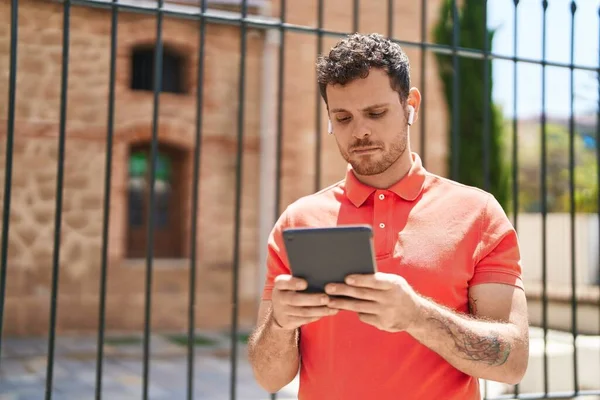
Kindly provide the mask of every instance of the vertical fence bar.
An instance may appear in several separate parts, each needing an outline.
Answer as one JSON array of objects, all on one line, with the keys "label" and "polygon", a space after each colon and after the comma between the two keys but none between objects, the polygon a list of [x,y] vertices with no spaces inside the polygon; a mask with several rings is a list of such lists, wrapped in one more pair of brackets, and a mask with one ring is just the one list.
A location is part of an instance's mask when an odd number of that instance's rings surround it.
[{"label": "vertical fence bar", "polygon": [[[514,224],[514,229],[518,231],[519,197],[519,185],[518,178],[519,174],[518,159],[518,64],[516,60],[518,53],[518,10],[519,0],[514,0],[514,19],[513,48],[514,56],[513,71],[514,75],[513,88],[513,166],[513,186]],[[518,384],[514,386],[514,394],[517,398],[519,394],[519,386]]]},{"label": "vertical fence bar", "polygon": [[[483,169],[484,178],[483,181],[483,189],[487,191],[491,190],[490,177],[490,150],[491,144],[490,115],[490,87],[491,83],[490,74],[490,65],[491,61],[489,57],[491,50],[489,44],[489,35],[487,23],[488,0],[483,0],[484,2],[482,19],[484,20],[483,29],[484,44],[483,49],[484,54],[483,63],[484,87],[483,94],[483,133],[482,137]],[[484,382],[484,400],[488,400],[488,393],[489,383],[486,379]]]},{"label": "vertical fence bar", "polygon": [[242,187],[243,159],[244,120],[245,92],[245,69],[247,50],[247,25],[246,20],[248,13],[248,0],[242,0],[241,9],[242,20],[240,26],[240,51],[238,109],[237,155],[235,198],[235,217],[234,238],[233,271],[233,285],[232,290],[233,294],[231,336],[231,366],[230,389],[230,397],[232,400],[236,399],[237,353],[238,327],[238,291],[240,260],[241,215]]},{"label": "vertical fence bar", "polygon": [[459,132],[460,120],[460,72],[459,57],[457,51],[460,41],[460,21],[457,0],[452,0],[453,22],[452,54],[453,62],[453,93],[452,116],[452,156],[452,171],[451,175],[453,180],[460,180],[459,172],[460,142]]},{"label": "vertical fence bar", "polygon": [[279,36],[280,40],[278,57],[277,100],[277,119],[276,152],[275,191],[275,204],[274,208],[275,216],[275,221],[279,218],[281,210],[281,193],[282,167],[283,143],[284,100],[285,66],[286,45],[285,34],[286,33],[284,25],[286,21],[286,16],[287,0],[281,0],[280,9],[280,15]]},{"label": "vertical fence bar", "polygon": [[[597,166],[596,164],[597,186],[598,191],[597,202],[598,232],[598,249],[600,249],[600,50],[598,53],[598,68],[599,68],[596,72],[598,92],[598,106],[597,111],[596,134],[596,158]],[[598,8],[598,20],[599,24],[598,31],[598,43],[600,47],[600,5]],[[598,285],[600,285],[600,255],[599,253],[598,264]],[[599,336],[600,334],[600,322],[599,324]],[[600,314],[599,316],[599,322],[600,320]],[[600,306],[599,311],[600,313]]]},{"label": "vertical fence bar", "polygon": [[18,0],[11,0],[11,7],[10,61],[9,84],[8,109],[6,149],[4,191],[2,226],[1,260],[0,275],[0,364],[1,362],[3,328],[4,312],[7,276],[8,241],[10,218],[10,212],[12,175],[14,136],[16,91],[18,29]]},{"label": "vertical fence bar", "polygon": [[[513,135],[512,152],[512,187],[513,219],[513,225],[515,230],[518,230],[519,197],[519,189],[518,174],[519,170],[518,155],[518,64],[517,60],[518,50],[518,10],[519,0],[513,0],[514,8],[514,15],[513,20],[514,24],[513,31],[513,110],[512,131]],[[514,391],[514,396],[518,398],[519,390],[519,386],[515,384]]]},{"label": "vertical fence bar", "polygon": [[46,389],[45,398],[48,400],[52,398],[54,357],[57,313],[57,300],[58,296],[60,251],[62,212],[65,150],[66,134],[67,102],[68,79],[70,28],[70,10],[71,4],[70,0],[65,0],[63,4],[63,40],[61,88],[60,113],[58,151],[56,190],[55,215],[54,244],[52,266],[52,283],[50,305],[50,329],[48,341],[48,350],[46,384]]},{"label": "vertical fence bar", "polygon": [[[316,145],[315,154],[315,172],[314,191],[319,191],[321,184],[321,177],[322,163],[321,159],[322,155],[322,142],[321,119],[321,103],[319,86],[317,84],[316,97],[316,106],[315,129],[315,141]],[[317,57],[319,57],[323,51],[323,36],[324,14],[324,0],[318,0],[317,31]]]},{"label": "vertical fence bar", "polygon": [[196,139],[194,154],[194,164],[192,189],[190,253],[189,303],[188,314],[187,379],[187,399],[192,400],[194,397],[194,375],[195,343],[195,319],[196,305],[197,239],[199,183],[200,177],[200,157],[202,146],[203,100],[203,84],[204,74],[206,23],[205,15],[207,7],[207,0],[201,0],[201,17],[199,21],[199,45],[197,75],[197,95],[196,102],[197,106],[196,115]]},{"label": "vertical fence bar", "polygon": [[576,263],[575,204],[575,159],[574,138],[575,134],[574,107],[574,70],[575,34],[575,15],[577,8],[576,1],[572,0],[570,6],[571,15],[570,50],[570,100],[569,133],[569,187],[570,209],[570,221],[571,269],[571,283],[572,297],[571,301],[573,348],[573,372],[574,392],[577,396],[579,390],[578,363],[576,339],[577,341],[577,298],[576,267]]},{"label": "vertical fence bar", "polygon": [[[277,128],[276,142],[275,193],[274,220],[279,219],[281,206],[281,190],[282,170],[283,136],[284,98],[285,68],[285,29],[287,2],[286,0],[281,0],[280,7],[279,44],[277,90]],[[277,393],[270,393],[271,400],[277,399]]]},{"label": "vertical fence bar", "polygon": [[152,288],[153,268],[153,256],[155,213],[155,186],[156,168],[158,153],[158,126],[160,99],[160,93],[162,89],[163,48],[162,37],[163,12],[164,0],[158,0],[156,32],[156,41],[154,57],[153,98],[153,111],[151,153],[149,200],[149,208],[147,237],[146,248],[146,260],[147,266],[146,271],[145,294],[145,312],[143,362],[143,400],[148,399],[149,391],[150,347],[151,321]]},{"label": "vertical fence bar", "polygon": [[547,396],[549,391],[548,368],[548,355],[547,351],[548,345],[548,311],[547,288],[547,147],[546,82],[547,22],[547,16],[548,0],[542,0],[543,14],[542,41],[542,100],[541,123],[541,191],[540,195],[541,199],[542,231],[542,322],[544,349],[543,360],[544,396]]},{"label": "vertical fence bar", "polygon": [[484,51],[483,68],[484,81],[483,100],[483,141],[482,145],[484,178],[483,183],[483,190],[490,191],[490,145],[491,138],[490,123],[490,86],[491,82],[490,77],[490,64],[491,62],[489,56],[490,51],[489,40],[489,34],[487,24],[487,20],[488,0],[484,0],[483,12],[484,30],[483,34],[484,40],[483,53]]},{"label": "vertical fence bar", "polygon": [[393,39],[394,34],[393,30],[394,24],[394,0],[388,0],[387,5],[387,36],[390,40]]},{"label": "vertical fence bar", "polygon": [[513,220],[514,229],[517,230],[518,226],[519,200],[519,189],[518,174],[519,170],[518,155],[518,64],[517,60],[518,50],[518,10],[519,0],[513,0],[514,4],[514,14],[513,45],[513,115],[512,128],[513,132],[512,163],[512,172],[513,184],[512,193],[514,222]]},{"label": "vertical fence bar", "polygon": [[359,18],[360,16],[359,12],[360,4],[360,0],[353,0],[353,23],[352,27],[353,33],[355,33],[359,31]]},{"label": "vertical fence bar", "polygon": [[[427,0],[421,0],[421,93],[425,96],[427,80],[426,74],[427,72],[427,49],[425,45],[427,42]],[[426,165],[426,149],[425,132],[427,119],[426,117],[427,107],[420,107],[419,111],[421,123],[421,161],[424,167]]]},{"label": "vertical fence bar", "polygon": [[116,62],[117,54],[118,0],[113,0],[112,4],[111,25],[111,36],[109,74],[108,117],[107,126],[105,171],[102,240],[101,267],[100,273],[98,338],[97,343],[96,378],[95,396],[96,400],[100,400],[102,396],[102,388],[105,326],[106,305],[108,245],[111,188],[112,158],[114,127],[115,93]]},{"label": "vertical fence bar", "polygon": [[[421,80],[421,93],[426,97],[426,75],[427,67],[426,69],[427,53],[426,47],[427,39],[427,0],[422,0],[421,3],[421,66],[420,70]],[[426,111],[427,107],[420,107],[419,111],[420,117],[420,136],[421,150],[420,148],[422,165],[426,167]]]}]

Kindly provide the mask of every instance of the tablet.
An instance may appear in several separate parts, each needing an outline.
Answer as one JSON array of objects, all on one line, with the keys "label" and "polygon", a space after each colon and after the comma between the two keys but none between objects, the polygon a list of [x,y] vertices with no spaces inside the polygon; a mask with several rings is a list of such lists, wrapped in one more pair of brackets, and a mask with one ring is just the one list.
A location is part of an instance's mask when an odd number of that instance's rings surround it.
[{"label": "tablet", "polygon": [[321,228],[291,228],[283,230],[283,236],[288,259],[293,276],[305,279],[308,283],[308,287],[304,292],[315,293],[322,293],[326,284],[331,283],[343,283],[346,276],[352,274],[375,274],[376,268],[372,228],[367,225],[345,225],[333,227]]}]

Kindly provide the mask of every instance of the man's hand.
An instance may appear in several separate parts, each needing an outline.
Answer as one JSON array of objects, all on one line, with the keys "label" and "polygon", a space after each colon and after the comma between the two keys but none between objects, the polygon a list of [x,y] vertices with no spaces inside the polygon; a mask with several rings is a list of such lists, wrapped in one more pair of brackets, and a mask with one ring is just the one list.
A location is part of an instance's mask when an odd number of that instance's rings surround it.
[{"label": "man's hand", "polygon": [[329,301],[328,308],[357,312],[361,321],[374,326],[382,331],[395,332],[407,330],[417,318],[419,310],[419,297],[405,279],[395,274],[376,273],[367,275],[349,275],[346,279],[344,284],[330,284],[326,286],[326,294],[351,297],[353,299],[338,298],[332,297]]},{"label": "man's hand", "polygon": [[275,323],[285,330],[293,330],[298,328],[303,325],[316,321],[323,317],[337,314],[338,310],[328,307],[329,297],[325,294],[311,293],[300,293],[297,291],[306,289],[307,285],[305,280],[287,275],[280,275],[275,278],[274,288],[272,294],[272,298],[273,318]]}]

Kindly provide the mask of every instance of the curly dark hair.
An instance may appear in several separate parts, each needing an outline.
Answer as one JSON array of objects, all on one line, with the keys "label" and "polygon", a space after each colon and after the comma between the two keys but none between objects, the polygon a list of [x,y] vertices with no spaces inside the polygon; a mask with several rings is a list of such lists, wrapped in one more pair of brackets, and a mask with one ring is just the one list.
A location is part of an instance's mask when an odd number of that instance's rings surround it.
[{"label": "curly dark hair", "polygon": [[390,79],[391,88],[398,92],[403,103],[407,99],[410,88],[410,65],[408,57],[399,45],[376,33],[366,35],[357,33],[348,36],[336,44],[326,56],[319,56],[317,63],[317,79],[321,95],[327,105],[326,86],[330,84],[346,84],[358,78],[363,78],[367,77],[371,68],[380,68],[386,71]]}]

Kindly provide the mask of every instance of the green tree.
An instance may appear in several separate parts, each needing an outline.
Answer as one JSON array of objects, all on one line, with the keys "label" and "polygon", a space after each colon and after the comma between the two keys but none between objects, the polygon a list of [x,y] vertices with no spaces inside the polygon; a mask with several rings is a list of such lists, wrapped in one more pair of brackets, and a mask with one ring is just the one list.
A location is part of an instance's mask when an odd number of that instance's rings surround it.
[{"label": "green tree", "polygon": [[[546,127],[546,200],[548,213],[570,212],[570,202],[569,129],[567,125],[555,123],[548,123]],[[519,184],[520,212],[541,212],[541,161],[540,126],[539,122],[520,124],[520,135],[522,139],[519,145]],[[575,212],[580,213],[592,213],[597,212],[598,191],[596,158],[595,149],[585,145],[584,139],[577,130],[574,137]]]},{"label": "green tree", "polygon": [[[484,61],[479,59],[460,57],[458,71],[454,70],[452,56],[436,53],[436,59],[450,116],[449,148],[448,167],[450,172],[454,157],[458,157],[458,175],[455,179],[465,184],[489,190],[498,200],[507,213],[509,205],[509,188],[510,166],[507,162],[503,140],[503,117],[499,108],[492,103],[492,61],[488,61],[488,80],[484,79]],[[464,0],[458,11],[459,17],[459,47],[482,50],[486,47],[484,31],[487,27],[483,17],[485,2],[481,0]],[[443,0],[438,21],[433,30],[434,41],[439,44],[453,45],[453,0]],[[485,85],[488,85],[487,102],[490,106],[489,113],[490,122],[489,159],[489,188],[485,188],[483,135],[485,134],[484,117],[484,103]],[[460,81],[458,113],[459,121],[458,129],[459,141],[458,154],[452,143],[451,129],[455,116],[452,112],[453,98],[453,80],[456,73]],[[491,48],[494,31],[488,30],[487,50]]]}]

